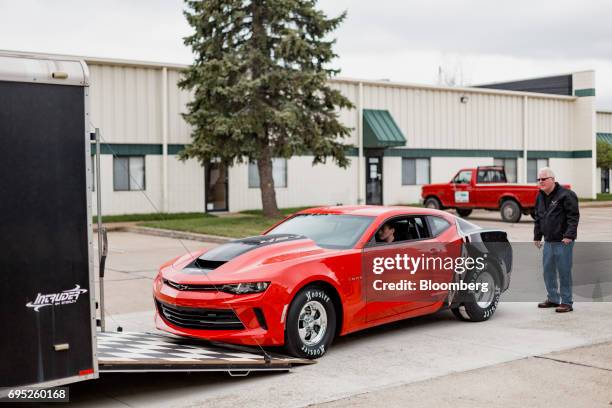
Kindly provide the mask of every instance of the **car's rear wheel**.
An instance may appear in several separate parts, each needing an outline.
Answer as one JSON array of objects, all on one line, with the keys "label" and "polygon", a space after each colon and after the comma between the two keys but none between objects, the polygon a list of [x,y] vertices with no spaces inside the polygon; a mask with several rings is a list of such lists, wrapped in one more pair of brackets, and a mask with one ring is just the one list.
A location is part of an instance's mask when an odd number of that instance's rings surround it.
[{"label": "car's rear wheel", "polygon": [[478,322],[487,320],[495,313],[501,294],[501,279],[498,270],[490,263],[485,263],[485,268],[474,270],[467,276],[466,282],[478,284],[482,285],[487,283],[487,291],[485,292],[480,289],[473,291],[467,291],[460,294],[462,300],[460,304],[450,309],[459,320]]},{"label": "car's rear wheel", "polygon": [[500,210],[501,216],[503,221],[507,222],[516,223],[520,221],[522,213],[519,204],[515,201],[511,199],[506,199],[502,204]]},{"label": "car's rear wheel", "polygon": [[432,209],[441,209],[441,204],[439,200],[437,198],[433,197],[428,197],[424,202],[424,207]]},{"label": "car's rear wheel", "polygon": [[315,359],[322,356],[328,349],[334,338],[336,329],[336,314],[332,298],[326,290],[318,286],[309,286],[300,291],[295,297],[290,305],[287,317],[285,336],[285,347],[288,353],[297,357],[311,359]]},{"label": "car's rear wheel", "polygon": [[456,208],[457,213],[460,217],[465,218],[469,216],[472,212],[472,209],[462,209],[458,208],[457,210]]}]

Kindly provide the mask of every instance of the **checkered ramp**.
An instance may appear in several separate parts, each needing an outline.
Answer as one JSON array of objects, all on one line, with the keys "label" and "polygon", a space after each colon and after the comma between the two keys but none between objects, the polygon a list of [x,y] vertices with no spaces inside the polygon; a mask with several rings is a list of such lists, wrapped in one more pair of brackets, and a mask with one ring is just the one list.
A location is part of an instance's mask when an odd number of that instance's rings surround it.
[{"label": "checkered ramp", "polygon": [[263,355],[256,350],[246,351],[239,347],[211,345],[200,341],[151,333],[129,332],[97,332],[98,363],[101,372],[126,371],[135,371],[212,370],[225,371],[270,368],[288,368],[296,364],[307,364],[311,361],[275,355],[271,355],[271,360],[266,361]]}]

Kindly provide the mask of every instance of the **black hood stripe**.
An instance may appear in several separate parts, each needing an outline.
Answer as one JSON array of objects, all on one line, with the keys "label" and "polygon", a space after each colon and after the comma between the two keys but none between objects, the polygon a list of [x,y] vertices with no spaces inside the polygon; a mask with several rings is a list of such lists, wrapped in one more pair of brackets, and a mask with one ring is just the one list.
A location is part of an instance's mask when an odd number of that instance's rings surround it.
[{"label": "black hood stripe", "polygon": [[211,250],[206,252],[192,263],[188,265],[185,269],[193,270],[195,268],[208,270],[212,270],[237,257],[245,253],[265,246],[307,238],[303,236],[292,234],[271,234],[267,235],[254,236],[232,241],[221,245]]}]

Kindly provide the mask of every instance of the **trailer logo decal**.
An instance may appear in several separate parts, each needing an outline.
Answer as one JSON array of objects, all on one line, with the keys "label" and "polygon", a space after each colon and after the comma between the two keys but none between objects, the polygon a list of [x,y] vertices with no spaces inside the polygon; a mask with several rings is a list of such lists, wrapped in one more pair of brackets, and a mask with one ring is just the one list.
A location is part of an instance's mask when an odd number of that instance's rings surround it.
[{"label": "trailer logo decal", "polygon": [[35,302],[28,302],[26,306],[34,309],[37,313],[41,307],[47,306],[51,306],[71,304],[77,302],[80,295],[87,292],[86,288],[82,290],[78,284],[74,288],[57,293],[45,294],[38,293]]}]

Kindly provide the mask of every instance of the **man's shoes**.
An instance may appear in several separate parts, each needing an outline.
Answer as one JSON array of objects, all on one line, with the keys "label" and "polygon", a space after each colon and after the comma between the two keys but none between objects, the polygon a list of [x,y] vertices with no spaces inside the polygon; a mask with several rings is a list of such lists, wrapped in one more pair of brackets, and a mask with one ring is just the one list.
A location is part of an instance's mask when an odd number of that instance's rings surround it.
[{"label": "man's shoes", "polygon": [[556,303],[552,302],[547,299],[547,300],[538,304],[538,308],[546,308],[559,307],[560,305]]},{"label": "man's shoes", "polygon": [[564,313],[573,311],[573,309],[572,305],[568,304],[561,304],[555,309],[557,313]]}]

